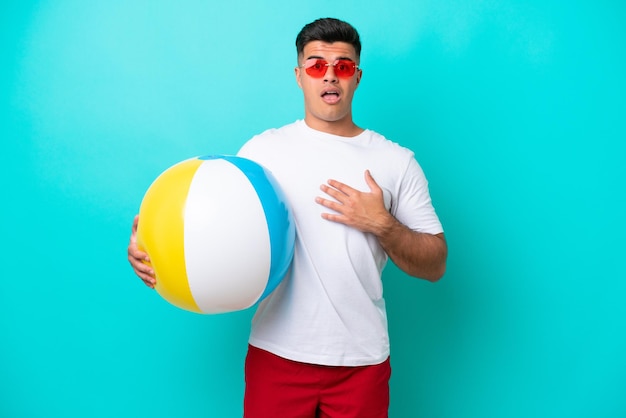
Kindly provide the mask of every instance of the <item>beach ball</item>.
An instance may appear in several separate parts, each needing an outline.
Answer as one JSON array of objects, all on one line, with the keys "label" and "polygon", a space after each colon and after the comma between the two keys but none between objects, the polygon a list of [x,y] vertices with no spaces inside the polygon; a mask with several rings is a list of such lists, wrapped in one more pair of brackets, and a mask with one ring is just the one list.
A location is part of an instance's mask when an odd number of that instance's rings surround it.
[{"label": "beach ball", "polygon": [[238,156],[219,155],[193,158],[176,164],[165,171],[151,184],[141,202],[137,235],[137,246],[147,253],[156,277],[156,291],[169,303],[185,310],[200,313],[221,313],[241,310],[251,307],[271,293],[279,284],[288,271],[293,255],[295,228],[291,212],[284,195],[271,173],[259,164]]}]

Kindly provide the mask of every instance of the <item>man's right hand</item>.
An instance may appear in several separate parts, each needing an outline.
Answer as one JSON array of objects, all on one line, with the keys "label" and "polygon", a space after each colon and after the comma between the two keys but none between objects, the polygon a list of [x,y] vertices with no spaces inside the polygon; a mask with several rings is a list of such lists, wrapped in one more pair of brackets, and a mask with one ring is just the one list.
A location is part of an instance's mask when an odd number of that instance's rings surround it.
[{"label": "man's right hand", "polygon": [[139,219],[139,215],[136,215],[133,222],[128,250],[128,260],[136,275],[150,288],[154,288],[156,284],[156,280],[153,269],[150,264],[150,260],[147,253],[140,250],[137,246],[136,238]]}]

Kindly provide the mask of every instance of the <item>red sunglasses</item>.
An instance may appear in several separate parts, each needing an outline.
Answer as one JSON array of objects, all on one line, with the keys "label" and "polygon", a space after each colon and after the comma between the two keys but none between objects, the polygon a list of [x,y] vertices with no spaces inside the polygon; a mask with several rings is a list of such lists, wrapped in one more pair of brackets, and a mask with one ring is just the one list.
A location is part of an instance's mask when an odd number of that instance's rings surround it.
[{"label": "red sunglasses", "polygon": [[302,65],[308,75],[314,78],[322,78],[327,73],[328,67],[332,66],[335,74],[338,78],[349,78],[353,76],[357,68],[356,63],[353,61],[345,59],[336,60],[332,65],[323,59],[312,58],[305,61],[304,65]]}]

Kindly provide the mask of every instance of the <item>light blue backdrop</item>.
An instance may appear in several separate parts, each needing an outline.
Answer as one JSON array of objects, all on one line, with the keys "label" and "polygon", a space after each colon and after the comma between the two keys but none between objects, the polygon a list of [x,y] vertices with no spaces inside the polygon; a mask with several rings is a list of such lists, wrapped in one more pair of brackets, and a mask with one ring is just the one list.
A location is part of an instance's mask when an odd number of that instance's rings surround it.
[{"label": "light blue backdrop", "polygon": [[355,102],[355,121],[413,149],[429,178],[433,199],[446,229],[450,248],[449,269],[437,285],[410,279],[390,265],[384,277],[392,341],[392,418],[626,417],[626,271],[625,266],[626,148],[626,7],[619,1],[446,1],[423,0],[338,2],[167,1],[5,1],[0,8],[1,237],[0,268],[0,417],[239,417],[242,409],[244,355],[251,311],[215,316],[199,316],[171,307],[134,277],[125,258],[131,222],[145,190],[158,173],[182,159],[206,153],[234,153],[250,135],[302,118],[302,97],[293,78],[295,35],[306,22],[330,15],[348,20],[360,30],[364,46],[362,61],[364,75]]}]

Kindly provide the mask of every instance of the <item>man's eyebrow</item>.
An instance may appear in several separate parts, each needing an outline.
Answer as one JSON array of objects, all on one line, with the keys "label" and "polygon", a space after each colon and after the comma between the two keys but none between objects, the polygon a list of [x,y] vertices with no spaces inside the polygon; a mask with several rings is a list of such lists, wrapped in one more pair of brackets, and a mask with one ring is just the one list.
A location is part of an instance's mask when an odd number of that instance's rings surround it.
[{"label": "man's eyebrow", "polygon": [[[306,58],[305,59],[305,60],[314,59],[327,59],[323,57],[318,55],[312,55]],[[354,61],[351,57],[347,56],[339,56],[341,57],[337,57],[336,60],[343,60]]]}]

